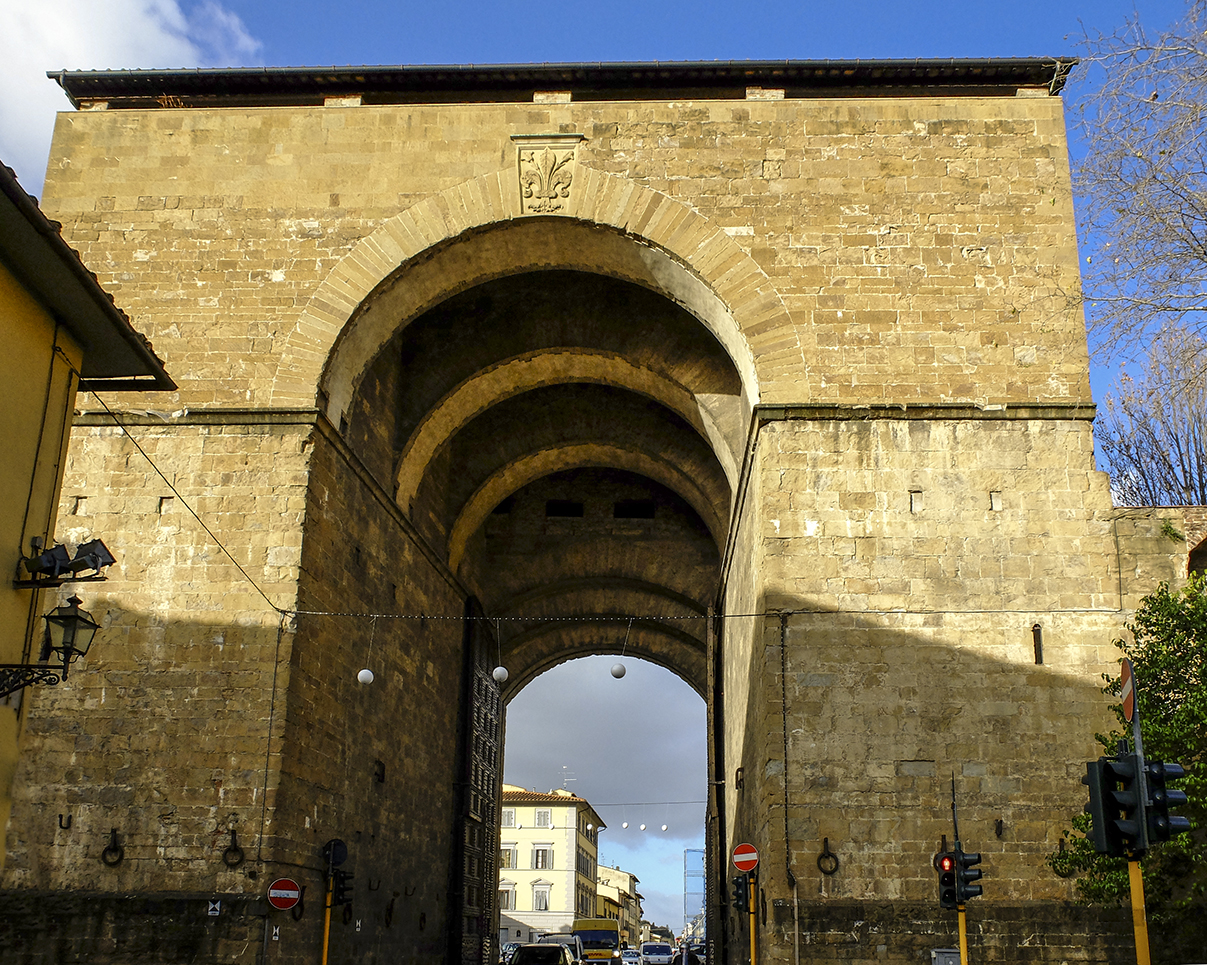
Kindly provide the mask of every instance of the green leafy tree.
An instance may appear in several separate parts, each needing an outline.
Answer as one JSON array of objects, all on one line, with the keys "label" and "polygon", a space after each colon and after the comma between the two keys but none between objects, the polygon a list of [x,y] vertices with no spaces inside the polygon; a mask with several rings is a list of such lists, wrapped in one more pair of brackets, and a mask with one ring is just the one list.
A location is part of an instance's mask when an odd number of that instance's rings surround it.
[{"label": "green leafy tree", "polygon": [[[1146,760],[1181,763],[1187,774],[1179,784],[1190,800],[1175,812],[1189,818],[1195,830],[1152,848],[1142,862],[1146,902],[1155,962],[1194,961],[1207,946],[1207,574],[1194,575],[1180,591],[1164,583],[1143,601],[1128,627],[1133,639],[1113,641],[1131,661],[1135,676]],[[1078,876],[1077,887],[1081,901],[1108,906],[1129,902],[1127,861],[1097,854],[1088,838],[1089,816],[1081,813],[1073,819],[1073,831],[1066,831],[1061,850],[1049,857],[1049,865],[1062,877]],[[1109,757],[1122,739],[1130,739],[1132,726],[1124,721],[1121,704],[1114,707],[1119,729],[1096,737]],[[1104,693],[1118,698],[1122,690],[1119,676],[1105,675]]]}]

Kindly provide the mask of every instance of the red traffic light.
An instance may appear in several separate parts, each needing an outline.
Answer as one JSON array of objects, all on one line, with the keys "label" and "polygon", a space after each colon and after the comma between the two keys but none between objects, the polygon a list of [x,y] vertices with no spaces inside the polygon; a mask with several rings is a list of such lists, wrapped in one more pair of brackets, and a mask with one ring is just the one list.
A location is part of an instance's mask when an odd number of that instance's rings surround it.
[{"label": "red traffic light", "polygon": [[950,872],[954,870],[956,864],[954,855],[950,853],[945,853],[940,856],[937,863],[937,867],[940,872]]}]

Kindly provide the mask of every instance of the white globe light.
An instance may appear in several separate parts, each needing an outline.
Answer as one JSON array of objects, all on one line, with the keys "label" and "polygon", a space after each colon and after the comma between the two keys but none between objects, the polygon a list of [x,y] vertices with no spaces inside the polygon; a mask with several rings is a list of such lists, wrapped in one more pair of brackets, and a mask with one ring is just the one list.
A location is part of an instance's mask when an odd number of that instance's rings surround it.
[{"label": "white globe light", "polygon": [[668,830],[668,826],[664,823],[661,827],[661,830],[664,832]]},{"label": "white globe light", "polygon": [[629,823],[626,821],[622,823],[622,827],[623,829],[627,829],[629,827]]},{"label": "white globe light", "polygon": [[506,668],[502,666],[498,666],[493,670],[492,677],[498,683],[503,683],[508,679],[509,674]]},{"label": "white globe light", "polygon": [[611,675],[615,678],[619,679],[625,677],[626,669],[622,663],[617,663],[611,667]]},{"label": "white globe light", "polygon": [[640,825],[640,830],[644,831],[646,830],[646,826],[644,823]]},{"label": "white globe light", "polygon": [[358,682],[364,685],[371,684],[374,680],[374,674],[370,669],[366,668],[359,671],[357,675]]}]

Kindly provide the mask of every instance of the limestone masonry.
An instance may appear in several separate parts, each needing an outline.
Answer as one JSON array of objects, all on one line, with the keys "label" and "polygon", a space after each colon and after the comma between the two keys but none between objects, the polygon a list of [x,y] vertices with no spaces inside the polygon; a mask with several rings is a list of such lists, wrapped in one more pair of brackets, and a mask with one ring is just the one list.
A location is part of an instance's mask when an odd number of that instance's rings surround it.
[{"label": "limestone masonry", "polygon": [[[324,841],[347,841],[354,900],[332,910],[330,961],[496,962],[499,818],[505,702],[539,673],[577,655],[618,652],[629,619],[628,653],[673,669],[707,701],[709,713],[708,912],[714,962],[738,965],[749,956],[748,922],[727,906],[728,852],[741,840],[759,847],[758,961],[914,963],[955,942],[955,917],[939,910],[932,857],[948,834],[953,774],[966,846],[984,853],[985,893],[968,911],[977,962],[1125,962],[1132,952],[1125,918],[1080,906],[1045,861],[1084,802],[1080,777],[1110,716],[1099,684],[1134,606],[1161,581],[1186,577],[1182,511],[1116,509],[1093,457],[1091,404],[1061,90],[1068,63],[977,61],[67,73],[58,78],[78,109],[59,115],[43,204],[179,383],[176,393],[103,400],[81,393],[58,523],[65,541],[101,534],[118,559],[109,581],[78,591],[105,626],[84,667],[61,686],[28,694],[3,872],[6,963],[316,962],[323,938]],[[268,910],[264,889],[283,874],[307,886],[301,914]],[[824,841],[840,861],[834,875],[818,870]]]}]

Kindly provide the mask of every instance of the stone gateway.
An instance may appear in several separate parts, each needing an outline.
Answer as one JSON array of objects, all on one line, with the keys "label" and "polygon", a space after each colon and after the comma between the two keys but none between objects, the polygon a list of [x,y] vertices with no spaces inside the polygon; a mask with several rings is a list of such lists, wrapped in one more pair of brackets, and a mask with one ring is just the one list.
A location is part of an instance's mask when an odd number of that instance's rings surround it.
[{"label": "stone gateway", "polygon": [[[77,590],[105,629],[64,685],[27,692],[2,875],[5,963],[313,963],[323,954],[324,842],[346,841],[353,900],[332,910],[330,962],[493,963],[504,706],[535,675],[580,655],[626,652],[672,669],[708,702],[708,913],[715,963],[743,965],[752,921],[732,912],[725,887],[733,845],[749,841],[760,854],[753,918],[759,963],[871,961],[907,965],[954,943],[956,919],[939,908],[933,858],[949,828],[953,774],[965,843],[984,855],[985,893],[968,912],[977,962],[1129,960],[1129,920],[1073,904],[1073,889],[1044,863],[1084,801],[1079,777],[1108,718],[1099,675],[1115,666],[1112,642],[1144,592],[1185,574],[1186,551],[1157,512],[1113,509],[1107,477],[1094,469],[1087,354],[1060,90],[1070,64],[1026,58],[992,61],[654,64],[67,73],[56,76],[76,110],[59,115],[43,206],[174,374],[173,394],[80,395],[58,526],[66,542],[102,535],[118,560],[107,581]],[[286,875],[305,889],[295,909],[270,910],[265,888]]]}]

